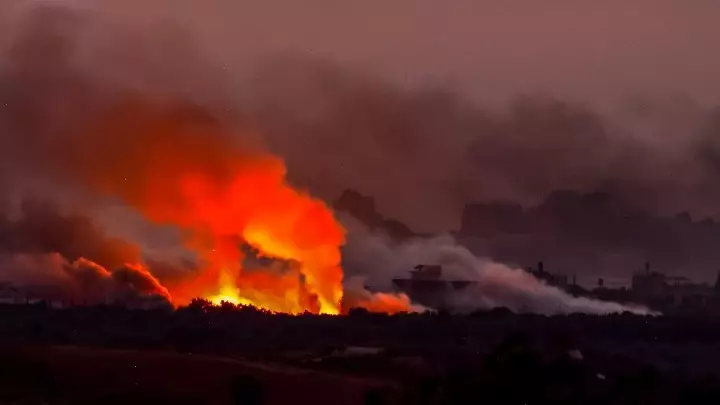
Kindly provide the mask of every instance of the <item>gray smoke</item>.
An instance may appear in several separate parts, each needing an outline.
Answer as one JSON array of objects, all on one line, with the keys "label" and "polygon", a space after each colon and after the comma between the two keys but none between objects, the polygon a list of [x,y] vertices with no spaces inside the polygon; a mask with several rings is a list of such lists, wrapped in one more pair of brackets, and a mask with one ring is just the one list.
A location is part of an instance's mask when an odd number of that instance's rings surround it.
[{"label": "gray smoke", "polygon": [[[152,301],[168,303],[168,292],[147,269],[139,265],[143,260],[139,247],[122,239],[109,236],[89,217],[65,212],[56,204],[46,201],[26,199],[13,209],[14,204],[8,203],[4,210],[0,211],[0,283],[16,288],[22,298],[91,304],[110,303],[137,304],[148,304]],[[161,271],[164,263],[155,263]],[[179,272],[177,266],[174,270],[175,277]]]},{"label": "gray smoke", "polygon": [[268,64],[256,81],[259,96],[253,97],[258,117],[272,147],[288,160],[291,176],[334,198],[346,187],[376,198],[381,212],[421,231],[457,228],[463,205],[470,201],[515,201],[527,206],[537,205],[554,190],[611,193],[619,202],[645,212],[671,214],[689,209],[696,217],[716,216],[720,193],[715,185],[718,130],[716,112],[682,100],[658,101],[640,98],[629,106],[618,106],[619,113],[602,112],[586,104],[548,97],[519,95],[504,107],[484,108],[467,100],[458,93],[441,89],[406,89],[334,64],[290,58]]},{"label": "gray smoke", "polygon": [[[165,20],[150,20],[164,2],[152,1],[140,7],[123,2],[83,9],[55,6],[37,6],[7,14],[2,29],[5,43],[0,84],[1,108],[5,103],[12,120],[0,124],[37,140],[37,132],[54,131],[89,113],[119,91],[135,91],[155,97],[180,99],[201,105],[224,119],[244,118],[288,163],[292,180],[329,200],[348,187],[376,197],[382,213],[409,223],[414,229],[434,231],[457,227],[463,205],[470,200],[511,200],[532,206],[556,189],[609,192],[633,206],[646,211],[672,213],[689,210],[696,216],[717,216],[720,196],[715,183],[718,166],[718,112],[681,95],[659,96],[652,94],[635,97],[608,112],[574,100],[512,92],[509,105],[487,107],[475,103],[449,87],[400,86],[366,71],[305,54],[269,58],[244,59],[242,69],[228,69],[229,42],[207,43],[199,27],[208,15],[200,5],[186,4],[173,10]],[[260,45],[239,34],[244,44],[256,51]],[[3,145],[9,156],[17,160],[15,148]],[[216,49],[225,45],[226,55]]]},{"label": "gray smoke", "polygon": [[449,235],[412,239],[401,242],[395,242],[382,233],[369,231],[350,217],[343,217],[344,223],[351,230],[349,243],[344,251],[344,266],[347,276],[359,278],[371,286],[385,290],[391,290],[391,278],[409,278],[409,271],[419,264],[435,264],[443,266],[443,279],[472,281],[476,284],[451,297],[450,309],[462,312],[467,312],[480,309],[484,310],[501,307],[507,308],[515,312],[527,312],[551,315],[573,313],[604,314],[628,312],[639,314],[652,314],[647,308],[572,296],[537,279],[523,270],[511,267],[475,256],[466,248],[460,245]]},{"label": "gray smoke", "polygon": [[[30,178],[54,194],[93,200],[82,183],[60,184],[53,182],[59,169],[55,151],[67,146],[67,136],[99,110],[126,93],[193,106],[185,111],[230,126],[241,121],[287,161],[291,180],[330,201],[348,186],[378,198],[378,210],[424,231],[456,227],[463,205],[470,200],[514,200],[532,206],[557,189],[610,192],[625,204],[642,211],[663,212],[689,209],[698,215],[718,215],[720,196],[716,183],[720,158],[718,112],[676,96],[670,100],[642,97],[612,113],[598,111],[589,105],[547,97],[521,96],[507,106],[486,108],[464,98],[460,93],[444,88],[401,87],[367,73],[305,56],[268,59],[250,75],[230,72],[221,58],[197,45],[195,33],[174,21],[170,24],[142,21],[114,16],[113,12],[57,6],[36,6],[7,14],[0,20],[3,45],[0,66],[0,190],[15,194]],[[434,239],[397,246],[378,243],[371,263],[358,258],[352,252],[370,248],[351,231],[347,259],[350,272],[372,274],[371,279],[384,280],[415,265],[418,260],[445,260],[447,269],[478,276],[487,305],[503,304],[518,309],[533,307],[544,313],[591,307],[597,312],[609,311],[528,280],[514,270],[477,259],[448,239]],[[91,151],[81,155],[83,162],[98,161],[98,172],[104,169]],[[415,256],[425,251],[413,247],[417,243],[436,256]],[[129,171],[138,167],[132,161],[123,162]],[[138,12],[146,7],[123,6]],[[96,143],[114,151],[112,144]]]},{"label": "gray smoke", "polygon": [[[43,6],[29,9],[4,27],[6,46],[0,73],[0,126],[11,132],[21,132],[37,146],[112,100],[120,92],[138,92],[147,97],[180,100],[202,106],[212,115],[227,121],[243,117],[274,151],[286,158],[292,180],[331,201],[348,187],[376,197],[381,211],[420,230],[444,230],[457,226],[463,205],[470,200],[511,200],[533,205],[555,190],[605,191],[641,210],[668,212],[690,210],[697,216],[717,215],[720,197],[714,182],[717,173],[718,123],[716,112],[682,97],[638,97],[608,113],[579,102],[517,93],[509,105],[488,108],[470,101],[450,88],[402,87],[360,70],[305,55],[250,60],[242,71],[230,71],[219,57],[206,52],[192,30],[171,20],[149,23],[116,16],[106,9],[93,10]],[[36,158],[35,149],[21,151],[3,135],[4,157],[27,162]]]}]

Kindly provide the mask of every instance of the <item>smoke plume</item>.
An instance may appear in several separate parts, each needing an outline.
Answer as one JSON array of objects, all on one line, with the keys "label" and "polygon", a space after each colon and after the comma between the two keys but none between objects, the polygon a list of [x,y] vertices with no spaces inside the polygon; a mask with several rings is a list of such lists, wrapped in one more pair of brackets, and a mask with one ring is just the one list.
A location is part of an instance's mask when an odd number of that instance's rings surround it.
[{"label": "smoke plume", "polygon": [[350,229],[350,239],[344,253],[344,266],[349,277],[354,276],[375,287],[389,289],[392,278],[408,278],[410,269],[419,264],[441,265],[443,269],[442,280],[467,280],[475,283],[450,298],[449,309],[464,312],[504,307],[516,312],[531,312],[551,315],[573,313],[605,314],[627,312],[642,314],[651,314],[648,309],[638,306],[631,306],[581,297],[574,297],[537,279],[523,270],[476,257],[466,248],[460,245],[448,234],[430,238],[417,238],[397,242],[381,232],[370,232],[351,217],[346,216],[343,221]]},{"label": "smoke plume", "polygon": [[166,288],[144,267],[138,264],[141,260],[139,248],[131,243],[105,235],[89,217],[62,213],[59,207],[49,202],[33,200],[24,200],[18,211],[7,214],[0,219],[0,281],[15,286],[25,299],[42,299],[67,303],[88,304],[116,303],[131,304],[151,303],[150,298],[166,302],[170,298]]},{"label": "smoke plume", "polygon": [[[555,189],[608,192],[638,211],[671,212],[681,207],[703,215],[715,215],[720,197],[714,183],[717,172],[717,113],[689,102],[655,103],[642,99],[618,114],[601,112],[581,103],[542,97],[521,97],[506,108],[483,108],[450,90],[402,88],[377,78],[332,64],[299,57],[269,59],[249,76],[231,77],[221,60],[202,51],[192,34],[174,26],[136,25],[90,9],[40,6],[12,14],[18,18],[3,26],[4,37],[0,79],[0,187],[6,195],[23,195],[28,187],[79,207],[121,203],[144,214],[143,221],[177,226],[186,244],[207,249],[217,230],[229,233],[220,209],[233,199],[224,193],[230,187],[241,196],[259,188],[251,181],[237,183],[237,173],[271,173],[263,178],[273,184],[268,193],[300,204],[294,214],[311,212],[330,236],[312,233],[301,250],[330,269],[339,263],[335,249],[345,237],[305,189],[330,202],[347,186],[377,197],[379,211],[422,230],[445,230],[457,226],[464,204],[471,200],[514,200],[526,205],[538,204]],[[371,280],[385,280],[423,261],[442,261],[450,271],[477,278],[484,301],[472,304],[489,307],[498,305],[549,312],[585,311],[603,313],[620,307],[571,298],[512,269],[478,259],[448,239],[430,239],[403,245],[380,243],[370,250],[373,238],[356,238],[351,226],[345,260],[348,273],[369,274]],[[66,236],[88,232],[88,225],[56,224],[63,231],[3,241],[12,254],[60,254],[63,269],[84,257],[107,270],[94,272],[138,291],[158,288],[145,272],[123,265],[142,262],[142,247],[115,242],[98,245],[86,241],[64,246]],[[268,218],[282,208],[260,199],[251,204]],[[188,189],[222,197],[187,201]],[[302,188],[296,193],[285,193],[285,167],[292,183]],[[12,231],[21,234],[32,227],[33,213]],[[351,252],[365,249],[376,255],[367,263]],[[238,215],[231,218],[246,225],[257,217]],[[649,137],[659,128],[671,128],[670,133]],[[339,293],[327,290],[321,293],[330,301]],[[323,273],[339,285],[336,271]],[[186,217],[188,207],[204,214]],[[253,287],[269,280],[255,278]]]},{"label": "smoke plume", "polygon": [[719,195],[714,184],[713,150],[718,134],[714,112],[678,99],[665,103],[642,99],[618,113],[601,112],[586,104],[539,96],[521,96],[502,108],[481,108],[455,92],[432,89],[409,90],[333,65],[292,58],[263,69],[257,81],[260,116],[272,146],[285,156],[293,176],[335,196],[346,186],[375,197],[382,212],[422,231],[457,228],[463,206],[470,201],[513,201],[528,206],[538,204],[553,191],[608,192],[618,200],[640,211],[669,214],[689,210],[698,216],[716,216]]},{"label": "smoke plume", "polygon": [[[7,106],[0,117],[4,131],[3,142],[10,162],[42,180],[96,203],[118,202],[142,214],[143,219],[157,225],[173,226],[183,233],[183,245],[201,259],[201,271],[190,279],[170,285],[173,303],[182,305],[199,296],[219,302],[225,300],[283,312],[339,313],[343,293],[339,247],[344,241],[344,231],[325,204],[288,184],[283,160],[266,150],[253,134],[251,126],[222,114],[199,96],[163,90],[162,86],[137,88],[138,80],[97,81],[98,77],[75,65],[86,50],[91,58],[101,56],[82,48],[72,34],[83,22],[83,15],[70,14],[64,9],[42,9],[32,16],[8,52],[10,64],[0,81],[7,91]],[[240,268],[244,254],[239,247],[238,238],[272,258],[297,261],[298,266],[276,272],[269,268],[254,272]],[[142,266],[126,266],[105,276],[139,290],[163,288]]]}]

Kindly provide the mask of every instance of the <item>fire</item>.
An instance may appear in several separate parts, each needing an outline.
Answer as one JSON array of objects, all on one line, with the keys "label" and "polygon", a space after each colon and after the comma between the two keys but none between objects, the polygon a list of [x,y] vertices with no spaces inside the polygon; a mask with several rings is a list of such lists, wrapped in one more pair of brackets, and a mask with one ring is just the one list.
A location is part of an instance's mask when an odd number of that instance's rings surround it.
[{"label": "fire", "polygon": [[356,306],[365,309],[370,312],[382,312],[392,314],[404,312],[408,312],[412,306],[409,297],[405,294],[391,294],[379,292],[378,293],[370,294],[362,299],[357,301]]},{"label": "fire", "polygon": [[[215,304],[223,301],[254,306],[271,311],[296,314],[301,313],[340,314],[343,297],[343,276],[340,247],[345,243],[345,231],[326,204],[291,186],[286,179],[286,167],[283,160],[245,142],[246,138],[228,131],[225,125],[193,108],[169,108],[141,102],[132,102],[112,110],[87,132],[102,135],[81,137],[76,147],[94,153],[69,155],[65,164],[73,168],[96,190],[121,199],[155,223],[173,225],[184,233],[186,247],[196,253],[202,263],[203,270],[192,278],[166,285],[174,304],[183,305],[198,297],[205,297]],[[288,266],[267,265],[258,269],[242,268],[245,255],[242,245],[249,246],[271,262],[292,263]],[[396,301],[389,300],[394,312],[398,305]]]},{"label": "fire", "polygon": [[[206,270],[202,276],[181,287],[178,292],[172,291],[173,296],[183,301],[198,295],[210,297],[213,302],[225,301],[250,305],[276,312],[295,313],[308,312],[330,314],[339,314],[343,292],[340,247],[344,242],[344,230],[324,204],[290,187],[285,180],[284,166],[278,161],[265,163],[264,159],[275,159],[266,157],[256,165],[246,165],[226,187],[219,187],[209,178],[200,175],[182,176],[179,183],[183,185],[182,196],[189,206],[182,220],[187,222],[195,240],[189,245],[206,261]],[[241,267],[243,254],[240,248],[242,242],[258,250],[259,256],[298,263],[294,269],[266,269],[247,271]]]},{"label": "fire", "polygon": [[232,277],[221,275],[218,281],[219,289],[218,294],[206,298],[215,305],[219,305],[223,302],[227,302],[236,305],[257,305],[241,297],[239,293],[239,289],[235,286],[235,281]]}]

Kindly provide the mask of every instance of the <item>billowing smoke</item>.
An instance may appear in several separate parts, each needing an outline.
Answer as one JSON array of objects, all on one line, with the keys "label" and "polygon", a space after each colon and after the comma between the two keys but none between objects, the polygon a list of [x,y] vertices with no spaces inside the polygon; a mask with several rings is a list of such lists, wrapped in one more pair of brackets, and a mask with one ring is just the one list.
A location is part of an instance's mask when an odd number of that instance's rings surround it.
[{"label": "billowing smoke", "polygon": [[[463,205],[470,200],[508,199],[527,204],[536,204],[554,190],[605,191],[643,210],[668,212],[690,210],[698,216],[716,215],[719,197],[715,186],[718,125],[715,111],[682,97],[638,97],[608,113],[578,102],[546,97],[521,96],[508,106],[484,108],[447,89],[406,89],[351,69],[303,57],[271,59],[250,76],[230,75],[220,58],[202,53],[192,32],[150,24],[126,26],[114,21],[109,14],[44,8],[30,19],[14,24],[3,72],[2,96],[15,119],[15,124],[46,130],[71,121],[107,100],[107,89],[133,89],[159,96],[179,96],[210,107],[215,115],[242,115],[255,125],[274,151],[286,158],[291,178],[332,200],[347,186],[376,197],[383,210],[419,229],[444,229],[457,226]],[[412,204],[421,198],[427,204]],[[28,118],[42,115],[42,121]]]},{"label": "billowing smoke", "polygon": [[273,63],[261,73],[256,83],[260,97],[254,97],[271,144],[287,159],[291,174],[334,197],[346,186],[375,197],[382,212],[422,231],[457,228],[464,204],[473,201],[512,201],[527,206],[536,205],[555,190],[610,193],[617,200],[640,211],[669,214],[691,209],[697,216],[715,216],[720,198],[713,181],[717,174],[713,165],[719,127],[712,124],[714,112],[692,104],[639,102],[637,109],[616,114],[594,110],[590,105],[539,96],[520,96],[506,107],[482,108],[453,92],[434,89],[409,90],[333,65],[299,59]]},{"label": "billowing smoke", "polygon": [[[543,97],[520,97],[505,108],[482,108],[449,91],[406,89],[330,64],[294,59],[273,63],[259,75],[257,97],[253,97],[258,118],[273,148],[286,158],[292,178],[333,200],[347,187],[374,198],[377,210],[419,232],[440,232],[472,226],[476,229],[462,237],[485,237],[477,254],[488,255],[501,262],[522,265],[544,259],[589,280],[599,277],[626,278],[649,259],[659,271],[709,281],[715,279],[720,256],[714,248],[720,229],[716,222],[720,197],[716,184],[719,129],[717,112],[683,99],[662,100],[638,99],[632,105],[618,107],[619,113],[600,112],[585,104]],[[486,216],[475,224],[461,223],[466,205],[475,202],[498,205],[485,207]]]},{"label": "billowing smoke", "polygon": [[21,201],[16,210],[11,207],[0,216],[0,252],[8,254],[42,254],[57,253],[71,262],[85,258],[108,268],[116,268],[122,266],[127,262],[137,261],[141,258],[138,246],[121,239],[107,236],[92,219],[82,215],[64,212],[60,206],[49,201],[34,199],[26,199]]},{"label": "billowing smoke", "polygon": [[166,302],[169,298],[168,292],[160,283],[140,262],[140,253],[137,246],[116,238],[106,236],[88,217],[63,213],[58,206],[44,201],[24,200],[16,212],[11,212],[0,218],[0,281],[14,287],[20,300],[41,299],[68,304],[102,304],[119,303],[129,305],[148,305]]},{"label": "billowing smoke", "polygon": [[169,305],[169,293],[147,270],[138,265],[125,265],[111,271],[83,257],[71,263],[58,254],[17,254],[10,256],[3,255],[0,264],[3,270],[2,279],[18,288],[20,294],[28,300],[39,299],[66,305],[82,305],[117,304],[147,307],[161,305]]},{"label": "billowing smoke", "polygon": [[371,232],[351,217],[345,216],[344,223],[351,229],[349,242],[344,252],[344,266],[349,277],[355,276],[367,284],[389,290],[392,278],[409,278],[409,271],[419,264],[442,265],[444,280],[464,280],[473,282],[471,286],[450,296],[449,309],[464,312],[504,307],[516,312],[529,312],[545,314],[563,314],[577,312],[593,314],[603,314],[629,312],[640,314],[651,314],[648,309],[638,306],[632,306],[581,297],[574,297],[559,289],[545,284],[521,269],[513,268],[475,256],[466,248],[459,245],[449,234],[426,238],[420,237],[397,242],[381,232]]},{"label": "billowing smoke", "polygon": [[[221,62],[192,47],[193,39],[181,30],[122,26],[107,15],[58,7],[41,7],[22,14],[22,18],[6,26],[0,76],[0,189],[8,195],[22,194],[29,184],[54,198],[84,207],[117,202],[117,196],[138,207],[154,189],[153,199],[174,206],[179,199],[167,180],[184,171],[208,170],[221,186],[229,184],[238,149],[254,153],[267,147],[287,161],[289,179],[330,201],[348,186],[378,197],[379,210],[424,229],[447,229],[457,224],[463,205],[469,200],[509,199],[534,204],[557,188],[610,191],[624,202],[644,210],[672,210],[681,205],[711,216],[720,199],[715,186],[717,125],[712,124],[713,113],[691,104],[678,115],[656,113],[666,107],[644,102],[632,111],[631,126],[617,124],[614,117],[578,103],[526,96],[507,108],[483,109],[451,91],[401,89],[382,81],[326,63],[295,58],[270,60],[255,76],[231,78]],[[396,246],[379,242],[374,255],[360,261],[352,252],[365,249],[369,239],[355,238],[351,227],[345,261],[349,271],[385,281],[423,261],[442,261],[448,271],[478,278],[484,299],[477,306],[506,305],[517,310],[607,312],[619,307],[571,298],[526,277],[523,273],[475,258],[450,240],[434,239]],[[144,246],[134,247],[115,255],[117,247],[59,246],[56,236],[37,252],[62,255],[66,268],[82,257],[104,267],[112,280],[140,291],[154,286],[137,278],[142,272],[116,271],[140,256]],[[648,141],[646,123],[668,118],[677,130],[694,136]],[[161,204],[150,209],[155,217],[180,215]],[[284,169],[275,161],[268,163],[279,175]],[[150,166],[160,169],[156,176],[145,176]],[[10,251],[26,254],[25,248]]]}]

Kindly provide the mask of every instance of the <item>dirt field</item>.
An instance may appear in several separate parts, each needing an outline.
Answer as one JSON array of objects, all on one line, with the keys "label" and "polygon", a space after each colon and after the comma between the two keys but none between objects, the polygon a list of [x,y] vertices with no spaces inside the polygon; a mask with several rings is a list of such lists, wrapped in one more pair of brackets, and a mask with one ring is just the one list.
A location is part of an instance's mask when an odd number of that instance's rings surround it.
[{"label": "dirt field", "polygon": [[108,401],[112,398],[140,397],[159,403],[174,403],[195,404],[199,403],[230,404],[230,381],[238,375],[250,375],[265,385],[267,404],[361,404],[365,390],[384,385],[380,382],[289,367],[255,363],[239,360],[187,354],[123,350],[109,350],[54,346],[50,347],[29,347],[13,350],[16,358],[27,359],[50,375],[55,385],[61,386],[65,397],[74,398],[81,402]]}]

